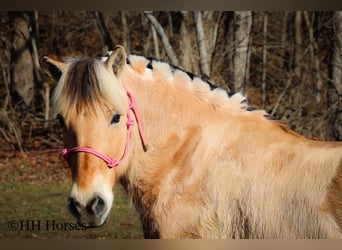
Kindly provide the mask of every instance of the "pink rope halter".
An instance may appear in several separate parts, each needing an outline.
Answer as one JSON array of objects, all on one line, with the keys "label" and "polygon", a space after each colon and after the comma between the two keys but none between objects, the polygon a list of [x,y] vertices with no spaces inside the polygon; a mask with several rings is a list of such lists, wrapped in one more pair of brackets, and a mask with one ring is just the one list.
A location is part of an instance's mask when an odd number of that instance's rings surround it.
[{"label": "pink rope halter", "polygon": [[127,115],[127,123],[126,121],[127,128],[126,143],[123,155],[120,159],[111,158],[99,152],[94,149],[87,147],[83,147],[65,148],[62,151],[62,155],[66,160],[71,154],[79,152],[83,152],[92,154],[101,159],[105,162],[109,168],[115,167],[127,158],[130,145],[131,136],[132,128],[134,124],[134,121],[131,116],[130,111],[131,109],[135,116],[137,123],[140,136],[145,150],[146,150],[146,139],[143,132],[140,119],[139,114],[136,108],[136,104],[134,96],[128,91],[125,85],[124,86],[130,103],[129,103]]}]

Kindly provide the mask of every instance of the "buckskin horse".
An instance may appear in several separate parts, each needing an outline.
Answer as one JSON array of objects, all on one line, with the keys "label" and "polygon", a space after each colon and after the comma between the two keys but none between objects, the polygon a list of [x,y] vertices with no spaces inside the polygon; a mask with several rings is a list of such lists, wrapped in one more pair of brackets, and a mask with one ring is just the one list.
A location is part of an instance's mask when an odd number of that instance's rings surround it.
[{"label": "buckskin horse", "polygon": [[204,80],[167,63],[135,55],[127,56],[123,47],[119,46],[105,58],[72,59],[62,62],[46,57],[47,65],[52,66],[55,77],[59,80],[54,92],[54,109],[63,129],[64,148],[62,153],[71,168],[73,182],[68,201],[68,208],[80,223],[89,226],[102,226],[107,219],[114,199],[112,190],[118,181],[123,185],[139,214],[145,238],[342,238],[342,142],[325,142],[308,139],[298,135],[281,122],[271,118],[265,111],[249,109],[245,97],[238,93],[232,95]]}]

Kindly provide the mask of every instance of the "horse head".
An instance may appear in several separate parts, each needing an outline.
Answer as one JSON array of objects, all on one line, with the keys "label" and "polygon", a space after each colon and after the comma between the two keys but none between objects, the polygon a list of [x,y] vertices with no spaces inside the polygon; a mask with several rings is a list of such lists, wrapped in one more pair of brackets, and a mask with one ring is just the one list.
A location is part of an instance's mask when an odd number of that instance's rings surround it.
[{"label": "horse head", "polygon": [[44,60],[53,70],[49,70],[59,80],[54,93],[54,106],[57,117],[63,129],[63,139],[64,147],[63,154],[67,161],[72,173],[72,188],[67,202],[69,210],[76,219],[85,226],[101,226],[108,217],[114,199],[113,190],[117,177],[116,168],[123,160],[127,155],[129,139],[129,129],[131,122],[129,104],[130,99],[120,81],[120,72],[126,62],[126,52],[121,46],[117,46],[111,55],[104,60],[93,59],[75,60],[64,63],[45,56]]}]

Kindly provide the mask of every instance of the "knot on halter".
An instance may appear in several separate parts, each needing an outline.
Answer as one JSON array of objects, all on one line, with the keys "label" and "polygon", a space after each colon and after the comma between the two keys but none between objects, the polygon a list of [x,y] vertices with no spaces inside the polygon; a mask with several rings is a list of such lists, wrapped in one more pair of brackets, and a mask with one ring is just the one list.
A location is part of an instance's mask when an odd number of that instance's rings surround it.
[{"label": "knot on halter", "polygon": [[65,147],[62,151],[62,156],[65,158],[69,156],[69,150],[66,148]]},{"label": "knot on halter", "polygon": [[119,161],[113,158],[110,158],[107,162],[106,160],[107,165],[109,168],[116,167],[119,163]]},{"label": "knot on halter", "polygon": [[128,128],[134,125],[134,121],[128,114],[127,117],[128,115],[127,119],[127,123],[126,121],[127,128]]},{"label": "knot on halter", "polygon": [[134,120],[131,118],[130,113],[129,111],[132,110],[134,115],[136,119],[137,124],[140,137],[142,141],[143,147],[146,152],[147,148],[147,145],[145,135],[144,135],[139,114],[136,108],[136,101],[134,97],[127,88],[125,84],[123,82],[123,86],[126,91],[128,97],[130,102],[129,103],[127,117],[127,126],[128,128],[134,125]]}]

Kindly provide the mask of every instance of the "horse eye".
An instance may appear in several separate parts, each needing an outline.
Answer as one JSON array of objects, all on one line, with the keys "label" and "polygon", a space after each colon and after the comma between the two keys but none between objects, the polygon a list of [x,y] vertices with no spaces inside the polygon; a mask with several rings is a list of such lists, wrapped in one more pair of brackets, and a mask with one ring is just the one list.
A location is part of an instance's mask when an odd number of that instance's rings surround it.
[{"label": "horse eye", "polygon": [[119,113],[113,115],[111,120],[111,124],[116,124],[120,122],[121,114],[117,114]]},{"label": "horse eye", "polygon": [[57,117],[57,119],[61,127],[65,127],[65,124],[64,119],[62,115],[58,114]]}]

